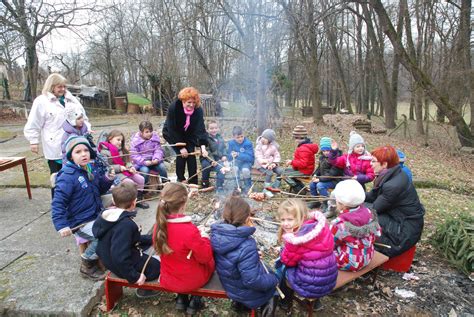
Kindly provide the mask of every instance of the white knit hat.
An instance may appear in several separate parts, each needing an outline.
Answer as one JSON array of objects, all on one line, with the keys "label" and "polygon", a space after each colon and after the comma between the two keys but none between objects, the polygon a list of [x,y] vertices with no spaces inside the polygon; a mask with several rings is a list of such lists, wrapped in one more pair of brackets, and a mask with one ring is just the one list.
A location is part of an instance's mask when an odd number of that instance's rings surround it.
[{"label": "white knit hat", "polygon": [[365,142],[361,135],[354,131],[351,131],[350,133],[349,146],[349,153],[352,153],[354,148],[357,144],[363,144],[365,148]]},{"label": "white knit hat", "polygon": [[345,180],[338,183],[332,193],[335,197],[336,201],[348,207],[356,207],[362,204],[365,200],[365,192],[361,184],[357,181],[353,179],[348,179],[350,180]]},{"label": "white knit hat", "polygon": [[76,106],[72,106],[74,107],[66,108],[66,119],[72,126],[76,126],[76,120],[84,115],[82,109]]}]

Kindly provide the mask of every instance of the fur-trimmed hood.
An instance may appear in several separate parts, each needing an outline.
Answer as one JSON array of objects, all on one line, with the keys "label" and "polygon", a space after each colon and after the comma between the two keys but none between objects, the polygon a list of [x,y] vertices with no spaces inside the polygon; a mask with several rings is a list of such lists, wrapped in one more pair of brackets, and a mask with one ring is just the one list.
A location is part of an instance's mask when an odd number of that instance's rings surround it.
[{"label": "fur-trimmed hood", "polygon": [[380,226],[378,222],[377,212],[370,210],[372,215],[372,220],[368,223],[364,225],[360,226],[355,225],[348,221],[344,222],[346,229],[349,233],[352,236],[358,238],[362,238],[367,236],[371,234],[377,234],[380,230]]},{"label": "fur-trimmed hood", "polygon": [[318,211],[314,211],[309,214],[309,221],[303,224],[299,231],[295,233],[287,233],[283,235],[283,240],[288,243],[295,245],[300,245],[308,242],[316,238],[320,234],[322,230],[326,225],[326,219],[322,213]]}]

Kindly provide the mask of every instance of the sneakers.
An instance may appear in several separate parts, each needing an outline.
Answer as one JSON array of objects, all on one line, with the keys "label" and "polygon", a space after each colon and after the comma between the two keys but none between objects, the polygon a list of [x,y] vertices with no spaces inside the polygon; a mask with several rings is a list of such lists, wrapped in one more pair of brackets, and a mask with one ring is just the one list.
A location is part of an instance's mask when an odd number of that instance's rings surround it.
[{"label": "sneakers", "polygon": [[151,298],[155,297],[160,295],[160,292],[158,291],[142,289],[136,289],[135,293],[136,297],[144,299]]}]

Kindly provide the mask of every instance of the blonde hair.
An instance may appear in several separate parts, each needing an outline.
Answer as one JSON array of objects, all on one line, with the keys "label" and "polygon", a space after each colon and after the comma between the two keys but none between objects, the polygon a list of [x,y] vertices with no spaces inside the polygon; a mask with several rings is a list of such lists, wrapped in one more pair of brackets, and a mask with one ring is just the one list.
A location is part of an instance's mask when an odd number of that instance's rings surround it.
[{"label": "blonde hair", "polygon": [[195,103],[196,103],[195,108],[199,108],[201,103],[199,92],[196,88],[192,87],[185,87],[180,91],[178,95],[178,99],[183,102],[184,102],[190,99],[194,99]]},{"label": "blonde hair", "polygon": [[[299,228],[304,222],[307,218],[308,210],[307,206],[302,199],[291,198],[286,200],[281,203],[278,209],[278,219],[281,219],[282,215],[288,214],[292,215],[296,219],[296,224],[295,228]],[[283,228],[282,230],[281,225],[278,232],[278,241],[282,243]]]},{"label": "blonde hair", "polygon": [[154,248],[157,254],[159,255],[172,253],[173,251],[169,246],[167,242],[168,238],[167,225],[167,220],[166,216],[177,213],[182,206],[187,202],[188,196],[188,191],[185,185],[177,182],[167,183],[162,190],[158,204],[156,214],[156,227],[157,225],[156,235],[154,241]]},{"label": "blonde hair", "polygon": [[48,76],[48,77],[45,82],[43,87],[42,92],[43,95],[47,95],[48,92],[52,93],[55,86],[60,85],[65,85],[67,82],[66,78],[65,78],[61,75],[57,73],[53,73]]}]

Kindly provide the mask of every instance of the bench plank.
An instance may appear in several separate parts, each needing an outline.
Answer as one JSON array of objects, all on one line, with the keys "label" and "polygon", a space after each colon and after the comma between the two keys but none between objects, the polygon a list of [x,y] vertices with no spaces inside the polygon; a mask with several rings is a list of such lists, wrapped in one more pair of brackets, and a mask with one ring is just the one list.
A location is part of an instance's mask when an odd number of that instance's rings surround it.
[{"label": "bench plank", "polygon": [[379,252],[375,251],[374,256],[367,266],[361,270],[356,272],[345,271],[339,270],[338,273],[336,285],[334,288],[334,290],[339,288],[346,284],[367,273],[378,267],[389,260],[387,256]]}]

